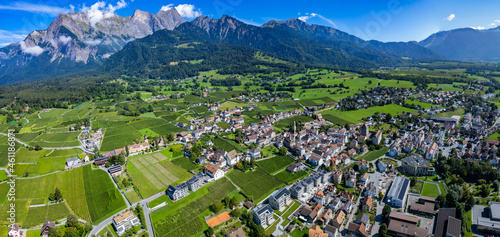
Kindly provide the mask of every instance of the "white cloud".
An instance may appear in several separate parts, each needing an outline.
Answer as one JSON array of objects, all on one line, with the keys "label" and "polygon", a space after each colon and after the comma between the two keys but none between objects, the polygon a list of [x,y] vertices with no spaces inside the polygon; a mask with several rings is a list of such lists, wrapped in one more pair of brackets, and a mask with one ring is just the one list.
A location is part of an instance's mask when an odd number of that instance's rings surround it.
[{"label": "white cloud", "polygon": [[116,5],[108,4],[106,7],[106,2],[104,1],[99,1],[94,4],[90,7],[86,7],[85,5],[81,8],[81,12],[85,13],[89,19],[90,21],[91,26],[94,26],[102,20],[108,18],[113,17],[115,11],[123,8],[127,6],[127,4],[124,0],[120,0]]},{"label": "white cloud", "polygon": [[26,38],[27,34],[28,33],[25,33],[13,31],[0,30],[0,47],[3,47],[9,45],[9,44],[17,42]]},{"label": "white cloud", "polygon": [[336,24],[331,20],[319,14],[315,13],[310,13],[312,14],[306,13],[306,16],[304,16],[298,17],[298,19],[304,22],[306,22],[310,19],[316,17],[317,17],[327,22],[334,27],[336,27]]},{"label": "white cloud", "polygon": [[56,16],[61,13],[67,13],[73,11],[70,9],[64,8],[46,5],[40,4],[35,4],[23,2],[15,2],[9,5],[0,5],[0,10],[9,10],[24,11],[34,13],[42,13],[47,14],[52,16]]},{"label": "white cloud", "polygon": [[102,40],[96,39],[90,39],[88,40],[84,40],[84,43],[90,46],[94,46],[98,45],[102,43]]},{"label": "white cloud", "polygon": [[482,30],[486,29],[486,28],[482,26],[479,26],[475,27],[470,27],[473,29],[478,30]]},{"label": "white cloud", "polygon": [[499,24],[500,22],[500,20],[494,20],[494,22],[490,23],[489,26],[495,26]]},{"label": "white cloud", "polygon": [[[198,17],[202,15],[202,13],[200,9],[195,9],[195,6],[190,4],[179,4],[179,5],[175,7],[175,8],[182,17],[190,18],[194,18]],[[167,4],[169,5],[162,6],[161,11],[167,11],[171,9],[174,5],[172,4]]]},{"label": "white cloud", "polygon": [[59,35],[58,41],[61,43],[65,45],[69,43],[72,39],[71,37],[62,35],[60,37]]},{"label": "white cloud", "polygon": [[451,14],[445,19],[448,21],[453,21],[451,20],[455,19],[456,15],[455,14]]},{"label": "white cloud", "polygon": [[23,41],[21,41],[19,42],[22,52],[26,54],[33,54],[31,55],[37,56],[43,53],[44,51],[41,47],[37,46],[29,47],[27,47],[25,42]]}]

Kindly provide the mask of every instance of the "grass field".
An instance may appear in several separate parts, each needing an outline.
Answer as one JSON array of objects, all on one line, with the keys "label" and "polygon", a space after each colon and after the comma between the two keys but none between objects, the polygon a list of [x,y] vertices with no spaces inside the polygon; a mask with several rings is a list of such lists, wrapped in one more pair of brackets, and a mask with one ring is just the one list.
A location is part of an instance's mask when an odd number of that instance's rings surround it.
[{"label": "grass field", "polygon": [[28,211],[27,216],[23,222],[23,228],[31,227],[42,224],[48,220],[54,222],[60,219],[66,218],[69,213],[69,211],[65,204],[66,203],[59,203],[57,204],[39,207],[30,207]]},{"label": "grass field", "polygon": [[291,157],[287,156],[275,156],[277,157],[267,158],[269,159],[260,160],[256,162],[259,167],[260,167],[270,174],[274,174],[276,172],[286,168],[287,167],[294,162],[295,162]]},{"label": "grass field", "polygon": [[39,145],[43,147],[59,147],[74,146],[78,146],[81,144],[78,140],[78,136],[81,132],[63,132],[59,133],[45,133],[37,137],[27,144],[34,146]]},{"label": "grass field", "polygon": [[308,172],[304,170],[294,173],[289,172],[285,170],[281,171],[273,176],[284,182],[288,184],[290,184],[296,181],[297,180],[302,178],[308,175]]},{"label": "grass field", "polygon": [[[167,159],[163,154],[158,152],[158,153],[136,156],[130,159],[128,165],[128,173],[139,193],[144,198],[164,190],[171,184],[182,182],[192,177],[192,174],[179,167]],[[180,159],[184,159],[190,163],[187,159],[181,157]]]},{"label": "grass field", "polygon": [[271,193],[276,189],[284,185],[284,183],[276,179],[272,176],[268,174],[261,168],[256,168],[255,171],[251,171],[243,172],[239,170],[233,170],[229,172],[226,176],[232,180],[236,185],[243,189],[246,195],[254,197],[254,202],[257,203]]},{"label": "grass field", "polygon": [[393,104],[388,105],[372,107],[366,109],[362,109],[350,111],[327,110],[322,113],[323,115],[330,114],[336,117],[348,122],[352,124],[361,122],[363,118],[365,118],[373,115],[377,112],[382,113],[389,113],[393,116],[398,115],[403,113],[415,111],[411,109],[397,105]]},{"label": "grass field", "polygon": [[430,183],[424,183],[421,195],[424,196],[436,198],[440,195],[438,187],[438,184]]},{"label": "grass field", "polygon": [[293,116],[295,117],[286,118],[279,121],[274,124],[274,127],[278,128],[283,130],[284,129],[289,126],[293,126],[294,122],[297,124],[301,124],[300,123],[313,121],[313,119],[309,117],[301,116]]},{"label": "grass field", "polygon": [[104,134],[103,143],[102,141],[101,151],[109,151],[115,149],[124,147],[126,145],[134,144],[135,140],[145,135],[152,136],[164,136],[172,132],[179,132],[183,130],[162,119],[157,119],[146,118],[130,122],[122,121],[99,121],[98,126],[106,129]]},{"label": "grass field", "polygon": [[171,162],[179,166],[184,169],[189,171],[190,170],[200,170],[200,166],[197,165],[193,163],[188,159],[184,157],[181,157],[171,160]]},{"label": "grass field", "polygon": [[236,142],[226,139],[222,138],[214,138],[213,140],[214,146],[218,149],[223,150],[229,152],[233,150],[235,150],[239,153],[243,152],[245,150],[241,145],[236,143]]},{"label": "grass field", "polygon": [[[25,219],[34,223],[37,217],[27,216],[29,205],[48,203],[48,195],[54,191],[56,187],[60,189],[65,203],[79,218],[96,223],[117,211],[125,207],[125,202],[106,172],[102,170],[92,170],[90,164],[79,168],[40,177],[27,179],[17,179],[16,184],[23,189],[17,189],[16,198],[17,219],[21,225]],[[8,191],[8,187],[6,183],[0,185],[0,195],[5,198],[1,201],[0,211],[6,211],[9,203],[4,201]],[[7,212],[2,212],[0,223],[6,223],[5,213]]]},{"label": "grass field", "polygon": [[363,159],[367,161],[372,161],[382,156],[388,152],[390,148],[385,146],[378,150],[372,151],[371,151],[366,154],[363,156],[359,158],[356,159],[358,160]]},{"label": "grass field", "polygon": [[199,236],[205,227],[204,220],[201,215],[208,210],[208,207],[215,202],[219,202],[225,197],[231,194],[236,189],[229,180],[223,178],[200,189],[192,193],[187,197],[161,208],[151,213],[151,217],[155,231],[158,236]]}]

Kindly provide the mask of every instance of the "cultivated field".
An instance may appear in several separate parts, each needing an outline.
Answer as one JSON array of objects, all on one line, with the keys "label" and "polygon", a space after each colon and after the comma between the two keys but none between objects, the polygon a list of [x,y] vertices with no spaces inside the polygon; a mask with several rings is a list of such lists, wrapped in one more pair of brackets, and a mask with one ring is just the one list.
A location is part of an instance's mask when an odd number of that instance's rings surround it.
[{"label": "cultivated field", "polygon": [[287,156],[275,156],[277,157],[267,158],[269,159],[260,160],[256,162],[259,167],[260,167],[270,174],[274,174],[276,172],[284,169],[290,165],[291,164],[295,162],[291,157]]},{"label": "cultivated field", "polygon": [[232,181],[244,191],[246,195],[254,197],[254,202],[256,203],[261,200],[267,195],[279,187],[285,184],[272,176],[268,174],[261,168],[256,168],[255,171],[250,171],[244,172],[237,170],[230,171],[227,175]]},{"label": "cultivated field", "polygon": [[227,196],[236,189],[227,178],[223,178],[202,188],[182,199],[159,209],[151,214],[151,217],[155,231],[158,236],[199,236],[204,228],[204,220],[200,215],[209,209],[207,208],[215,202],[220,202],[223,198]]},{"label": "cultivated field", "polygon": [[128,164],[128,173],[142,197],[147,197],[166,189],[168,185],[178,183],[188,179],[193,176],[185,170],[177,166],[170,161],[161,153],[150,154],[141,156],[133,157]]}]

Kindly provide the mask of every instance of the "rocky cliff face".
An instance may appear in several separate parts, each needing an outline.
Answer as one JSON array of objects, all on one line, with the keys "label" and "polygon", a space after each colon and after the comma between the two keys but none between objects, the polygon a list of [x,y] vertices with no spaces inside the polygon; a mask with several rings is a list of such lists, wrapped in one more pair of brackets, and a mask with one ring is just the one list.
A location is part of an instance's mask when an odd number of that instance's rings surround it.
[{"label": "rocky cliff face", "polygon": [[[75,66],[79,64],[86,64],[100,63],[111,55],[122,49],[125,44],[135,39],[142,38],[157,31],[166,29],[171,30],[186,21],[176,10],[174,7],[166,11],[161,11],[156,14],[136,10],[132,16],[127,17],[123,17],[116,15],[108,16],[96,23],[85,13],[76,12],[72,13],[59,15],[50,25],[46,30],[35,31],[29,34],[24,41],[12,44],[0,49],[0,78],[17,70],[21,67],[35,61],[42,64],[75,63]],[[39,57],[50,58],[49,62],[40,62]]]}]

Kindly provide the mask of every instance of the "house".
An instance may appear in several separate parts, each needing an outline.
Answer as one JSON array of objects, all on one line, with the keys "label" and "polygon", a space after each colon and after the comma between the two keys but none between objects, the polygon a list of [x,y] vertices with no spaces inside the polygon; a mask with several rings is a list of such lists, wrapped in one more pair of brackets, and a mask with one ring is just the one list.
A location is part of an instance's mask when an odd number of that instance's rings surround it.
[{"label": "house", "polygon": [[362,210],[363,210],[367,212],[370,212],[373,208],[373,201],[372,197],[368,195],[364,198],[362,204],[361,202]]},{"label": "house", "polygon": [[379,160],[378,159],[377,166],[377,170],[380,172],[386,172],[387,170],[387,166],[383,161]]},{"label": "house", "polygon": [[425,155],[425,157],[427,160],[431,160],[435,158],[436,158],[437,153],[439,145],[438,147],[438,145],[435,141],[434,143],[432,143],[427,152]]},{"label": "house", "polygon": [[351,188],[355,186],[356,186],[356,177],[354,176],[350,176],[350,177],[346,179],[345,184],[345,186]]},{"label": "house", "polygon": [[369,224],[369,216],[365,213],[360,213],[357,217],[355,221],[354,222],[358,224],[361,224],[362,223],[366,225]]},{"label": "house", "polygon": [[304,193],[306,189],[302,183],[297,183],[293,185],[290,190],[291,194],[292,197],[297,199],[301,197]]},{"label": "house", "polygon": [[424,159],[423,157],[417,154],[414,154],[409,157],[402,159],[401,169],[406,175],[413,176],[433,176],[435,173],[435,168],[431,166],[429,161]]},{"label": "house", "polygon": [[80,159],[76,157],[71,157],[73,158],[68,158],[66,161],[66,167],[69,168],[77,167],[78,166],[82,163]]},{"label": "house", "polygon": [[259,149],[255,148],[256,149],[251,149],[248,153],[249,156],[255,159],[257,159],[261,157],[261,153]]},{"label": "house", "polygon": [[186,183],[182,183],[176,186],[169,185],[169,186],[166,191],[166,193],[171,200],[175,201],[183,198],[184,197],[189,195],[188,187]]},{"label": "house", "polygon": [[313,226],[313,227],[309,229],[309,237],[329,237],[329,235],[328,233],[324,233],[322,229],[317,225]]},{"label": "house", "polygon": [[216,180],[221,178],[224,177],[224,171],[221,170],[217,165],[211,164],[207,164],[205,168],[205,171],[208,176]]},{"label": "house", "polygon": [[440,209],[437,215],[434,227],[434,237],[461,237],[461,221],[456,218],[456,208],[440,208]]},{"label": "house", "polygon": [[205,175],[201,172],[199,172],[199,173],[195,175],[186,182],[189,189],[189,190],[193,192],[204,186],[205,180]]},{"label": "house", "polygon": [[367,173],[365,173],[361,175],[359,179],[359,181],[360,185],[365,186],[365,185],[368,181],[369,177],[369,174]]},{"label": "house", "polygon": [[323,225],[322,226],[327,224],[333,216],[333,211],[330,209],[328,209],[325,211],[318,217],[317,222],[319,225]]},{"label": "house", "polygon": [[298,172],[304,169],[306,168],[304,167],[307,167],[300,162],[296,162],[298,163],[293,163],[288,166],[286,170],[289,172],[294,173]]},{"label": "house", "polygon": [[389,216],[388,235],[400,237],[427,237],[428,233],[427,229],[418,227],[418,218],[412,217],[394,212],[392,212]]},{"label": "house", "polygon": [[373,143],[374,144],[378,144],[376,145],[380,144],[380,143],[382,139],[382,131],[380,130],[378,130],[374,137],[371,138],[373,139],[371,139]]},{"label": "house", "polygon": [[291,197],[290,199],[291,194],[289,190],[285,188],[280,188],[282,189],[277,190],[271,194],[269,200],[269,204],[272,208],[281,212],[285,210],[287,205],[288,205],[292,202]]},{"label": "house", "polygon": [[126,230],[130,229],[134,226],[140,225],[140,222],[138,218],[130,211],[125,211],[127,212],[122,213],[113,219],[113,224],[116,230],[118,235],[123,235],[126,231]]},{"label": "house", "polygon": [[122,166],[118,165],[108,168],[108,172],[114,177],[121,175],[123,173],[123,169]]},{"label": "house", "polygon": [[49,229],[53,229],[56,228],[55,223],[50,221],[46,221],[43,225],[40,231],[40,235],[43,237],[48,237],[49,233]]},{"label": "house", "polygon": [[352,236],[367,237],[369,236],[367,232],[366,231],[366,226],[364,223],[358,224],[353,222],[349,223],[349,224],[347,228],[347,232],[352,234]]},{"label": "house", "polygon": [[346,218],[346,214],[344,210],[340,210],[335,218],[332,220],[331,225],[332,225],[337,228],[340,228],[344,222],[345,218]]},{"label": "house", "polygon": [[253,219],[256,224],[260,225],[264,228],[267,228],[268,225],[270,225],[275,222],[273,215],[274,214],[273,210],[270,205],[266,204],[261,204],[252,211],[253,215]]},{"label": "house", "polygon": [[366,171],[368,171],[369,170],[368,163],[366,160],[362,159],[358,161],[358,170],[362,170],[362,169]]},{"label": "house", "polygon": [[328,233],[329,237],[336,237],[338,233],[338,228],[337,228],[332,225],[329,224],[325,226],[324,231],[326,233]]},{"label": "house", "polygon": [[18,225],[14,224],[12,225],[10,225],[8,232],[8,237],[21,237],[22,235],[22,231],[20,231],[20,229]]},{"label": "house", "polygon": [[237,228],[230,231],[226,234],[226,237],[246,237],[246,235],[242,227],[241,226]]},{"label": "house", "polygon": [[342,170],[339,169],[332,172],[332,181],[336,183],[341,183],[343,174]]},{"label": "house", "polygon": [[227,161],[227,165],[230,166],[234,165],[239,161],[239,157],[236,151],[235,150],[231,150],[233,151],[228,152],[225,157],[226,161]]}]

